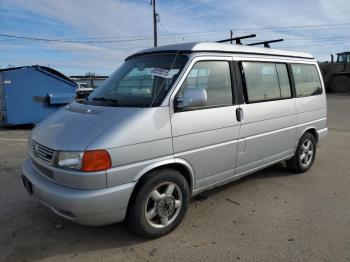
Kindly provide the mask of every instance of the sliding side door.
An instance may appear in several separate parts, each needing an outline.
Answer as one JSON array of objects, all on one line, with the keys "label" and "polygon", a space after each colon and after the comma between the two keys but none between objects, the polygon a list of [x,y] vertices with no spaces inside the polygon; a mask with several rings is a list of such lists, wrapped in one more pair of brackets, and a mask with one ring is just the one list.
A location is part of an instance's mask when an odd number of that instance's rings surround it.
[{"label": "sliding side door", "polygon": [[236,63],[237,71],[239,70],[244,93],[244,102],[241,106],[243,114],[237,158],[236,175],[243,175],[253,171],[271,163],[278,161],[294,154],[294,144],[296,133],[296,110],[295,101],[291,87],[287,64],[283,63],[246,61]]}]

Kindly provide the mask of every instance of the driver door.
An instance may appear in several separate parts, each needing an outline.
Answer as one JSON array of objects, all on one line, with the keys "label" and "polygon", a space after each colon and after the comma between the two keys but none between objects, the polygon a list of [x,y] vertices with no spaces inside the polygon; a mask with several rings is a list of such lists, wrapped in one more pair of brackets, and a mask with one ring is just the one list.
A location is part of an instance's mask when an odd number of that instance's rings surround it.
[{"label": "driver door", "polygon": [[[236,110],[239,106],[237,105],[233,69],[230,57],[201,57],[194,59],[189,67],[186,71],[185,76],[179,83],[180,87],[176,92],[173,98],[174,102],[174,112],[171,113],[171,119],[173,139],[173,145],[175,157],[183,159],[192,165],[195,175],[195,179],[194,190],[216,184],[233,177],[236,162],[237,140],[239,133],[240,124],[236,119]],[[176,108],[176,99],[180,98],[186,89],[198,89],[198,88],[206,90],[207,100],[204,105],[180,109]]]}]

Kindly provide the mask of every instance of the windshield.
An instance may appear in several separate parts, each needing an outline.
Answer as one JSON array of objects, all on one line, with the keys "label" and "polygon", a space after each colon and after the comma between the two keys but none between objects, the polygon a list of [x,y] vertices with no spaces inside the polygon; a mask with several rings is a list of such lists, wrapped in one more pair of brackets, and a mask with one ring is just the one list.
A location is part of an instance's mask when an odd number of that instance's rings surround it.
[{"label": "windshield", "polygon": [[99,87],[92,93],[84,103],[105,106],[132,107],[154,107],[159,106],[170,89],[183,67],[187,61],[187,57],[183,55],[173,54],[156,54],[154,55],[136,57],[128,60],[117,70]]}]

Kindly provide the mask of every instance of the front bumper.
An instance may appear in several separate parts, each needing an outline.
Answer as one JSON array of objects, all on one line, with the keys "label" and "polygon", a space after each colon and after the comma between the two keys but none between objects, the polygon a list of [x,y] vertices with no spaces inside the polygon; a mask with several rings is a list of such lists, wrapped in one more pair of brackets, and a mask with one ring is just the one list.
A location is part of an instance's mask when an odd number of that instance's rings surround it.
[{"label": "front bumper", "polygon": [[101,189],[88,190],[76,189],[63,186],[54,183],[40,175],[33,167],[30,159],[27,159],[24,163],[22,169],[22,174],[31,182],[32,188],[32,192],[35,198],[44,205],[48,207],[57,214],[65,218],[80,224],[96,226],[104,225],[122,221],[125,217],[129,200],[135,185],[135,182],[125,184],[117,186]]}]

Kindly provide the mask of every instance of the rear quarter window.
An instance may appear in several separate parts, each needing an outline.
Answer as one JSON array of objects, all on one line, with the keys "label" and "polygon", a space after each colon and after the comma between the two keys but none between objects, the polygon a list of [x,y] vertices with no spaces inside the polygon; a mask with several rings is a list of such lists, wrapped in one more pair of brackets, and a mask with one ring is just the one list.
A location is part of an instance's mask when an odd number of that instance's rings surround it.
[{"label": "rear quarter window", "polygon": [[318,71],[315,65],[307,64],[291,64],[295,84],[296,94],[297,97],[303,97],[317,95],[322,94],[322,89],[321,82],[319,76]]}]

